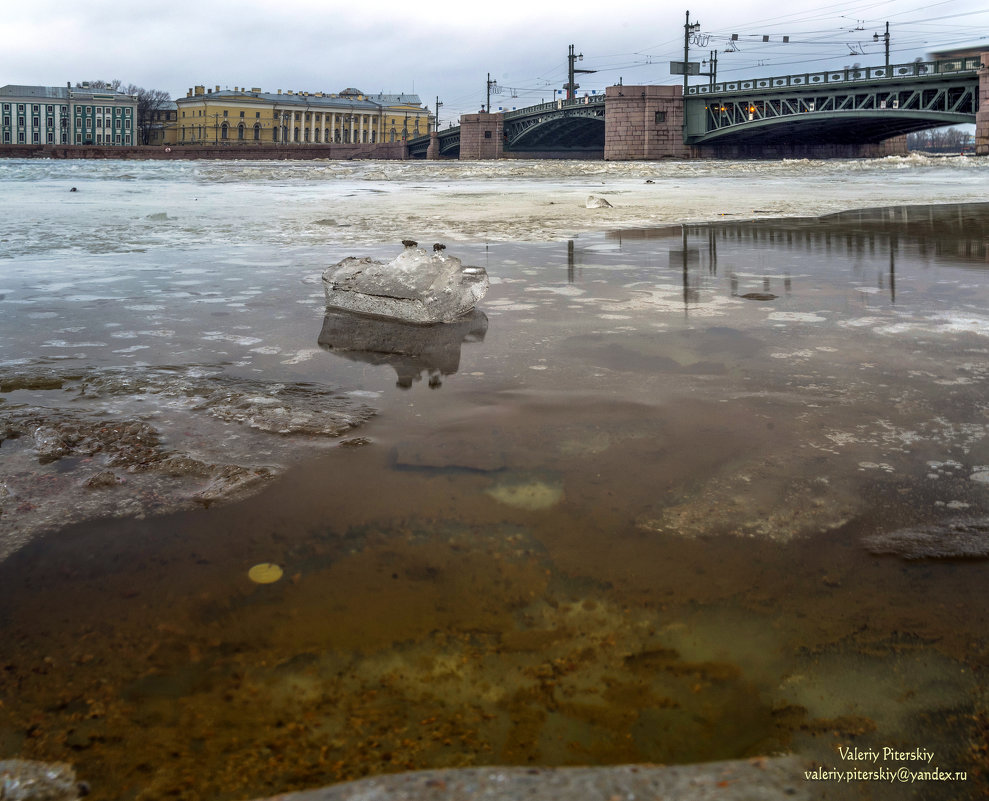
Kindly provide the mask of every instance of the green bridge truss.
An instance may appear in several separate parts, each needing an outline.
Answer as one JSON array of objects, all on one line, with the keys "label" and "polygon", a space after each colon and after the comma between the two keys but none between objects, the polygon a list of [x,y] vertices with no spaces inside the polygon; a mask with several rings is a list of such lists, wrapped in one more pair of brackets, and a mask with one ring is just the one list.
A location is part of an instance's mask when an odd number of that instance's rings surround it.
[{"label": "green bridge truss", "polygon": [[917,130],[951,124],[974,123],[978,109],[979,57],[923,62],[884,67],[858,68],[693,86],[688,88],[685,142],[689,144],[770,144],[783,141],[806,143],[868,143]]}]

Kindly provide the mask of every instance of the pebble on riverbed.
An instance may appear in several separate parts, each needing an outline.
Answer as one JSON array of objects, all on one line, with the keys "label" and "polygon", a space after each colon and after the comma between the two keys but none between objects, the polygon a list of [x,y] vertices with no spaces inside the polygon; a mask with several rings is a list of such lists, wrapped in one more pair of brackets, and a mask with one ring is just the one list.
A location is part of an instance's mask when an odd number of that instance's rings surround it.
[{"label": "pebble on riverbed", "polygon": [[865,536],[862,542],[871,553],[896,555],[906,559],[980,559],[989,558],[989,517],[965,517]]}]

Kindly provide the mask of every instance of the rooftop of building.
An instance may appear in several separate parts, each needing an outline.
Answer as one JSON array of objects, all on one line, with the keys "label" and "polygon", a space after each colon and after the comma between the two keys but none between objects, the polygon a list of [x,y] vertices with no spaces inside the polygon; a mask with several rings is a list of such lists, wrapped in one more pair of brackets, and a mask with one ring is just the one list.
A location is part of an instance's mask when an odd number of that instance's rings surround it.
[{"label": "rooftop of building", "polygon": [[42,98],[47,99],[66,99],[68,92],[67,87],[32,86],[24,85],[15,85],[11,84],[0,87],[0,95],[8,97]]},{"label": "rooftop of building", "polygon": [[243,99],[256,99],[273,103],[306,106],[335,106],[346,105],[352,108],[365,108],[376,111],[379,107],[407,106],[421,108],[423,103],[417,94],[407,93],[366,93],[354,88],[348,88],[336,93],[280,90],[273,93],[263,91],[259,88],[234,87],[233,89],[222,89],[218,86],[213,89],[207,89],[202,85],[190,89],[184,99],[179,97],[178,101],[207,98],[218,98],[230,100]]},{"label": "rooftop of building", "polygon": [[128,101],[133,100],[133,96],[108,88],[93,88],[84,83],[73,86],[56,86],[22,85],[11,84],[0,87],[0,96],[60,100],[64,100],[70,97],[85,97],[89,96],[121,101]]}]

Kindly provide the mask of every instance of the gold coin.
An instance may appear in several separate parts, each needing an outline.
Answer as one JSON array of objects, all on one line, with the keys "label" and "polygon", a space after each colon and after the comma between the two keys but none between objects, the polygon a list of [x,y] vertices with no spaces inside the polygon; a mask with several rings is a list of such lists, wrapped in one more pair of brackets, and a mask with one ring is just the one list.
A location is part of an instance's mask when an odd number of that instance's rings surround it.
[{"label": "gold coin", "polygon": [[261,563],[252,567],[248,572],[249,578],[256,583],[263,584],[273,583],[279,580],[283,574],[282,568],[276,564],[270,563]]}]

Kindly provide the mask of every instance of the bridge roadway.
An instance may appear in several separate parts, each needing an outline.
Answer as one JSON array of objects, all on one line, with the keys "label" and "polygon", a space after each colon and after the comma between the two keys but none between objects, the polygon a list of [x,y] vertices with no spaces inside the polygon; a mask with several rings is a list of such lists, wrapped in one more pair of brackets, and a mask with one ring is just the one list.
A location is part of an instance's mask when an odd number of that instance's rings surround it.
[{"label": "bridge roadway", "polygon": [[[432,134],[435,144],[430,152],[431,137],[420,137],[409,142],[409,155],[414,158],[448,158],[461,156],[462,137],[496,137],[491,122],[497,122],[497,140],[466,149],[469,158],[568,157],[643,158],[669,156],[683,157],[717,155],[729,147],[753,156],[760,148],[874,145],[917,130],[947,125],[976,123],[982,140],[980,152],[989,152],[989,76],[979,55],[876,67],[862,67],[689,86],[685,104],[681,87],[609,87],[605,94],[543,104],[496,114],[464,115],[462,125]],[[678,139],[668,152],[636,152],[636,134],[645,140],[664,128],[668,140]],[[658,91],[676,104],[650,103]],[[641,114],[629,110],[641,94]],[[608,146],[608,138],[623,142],[618,148]]]}]

